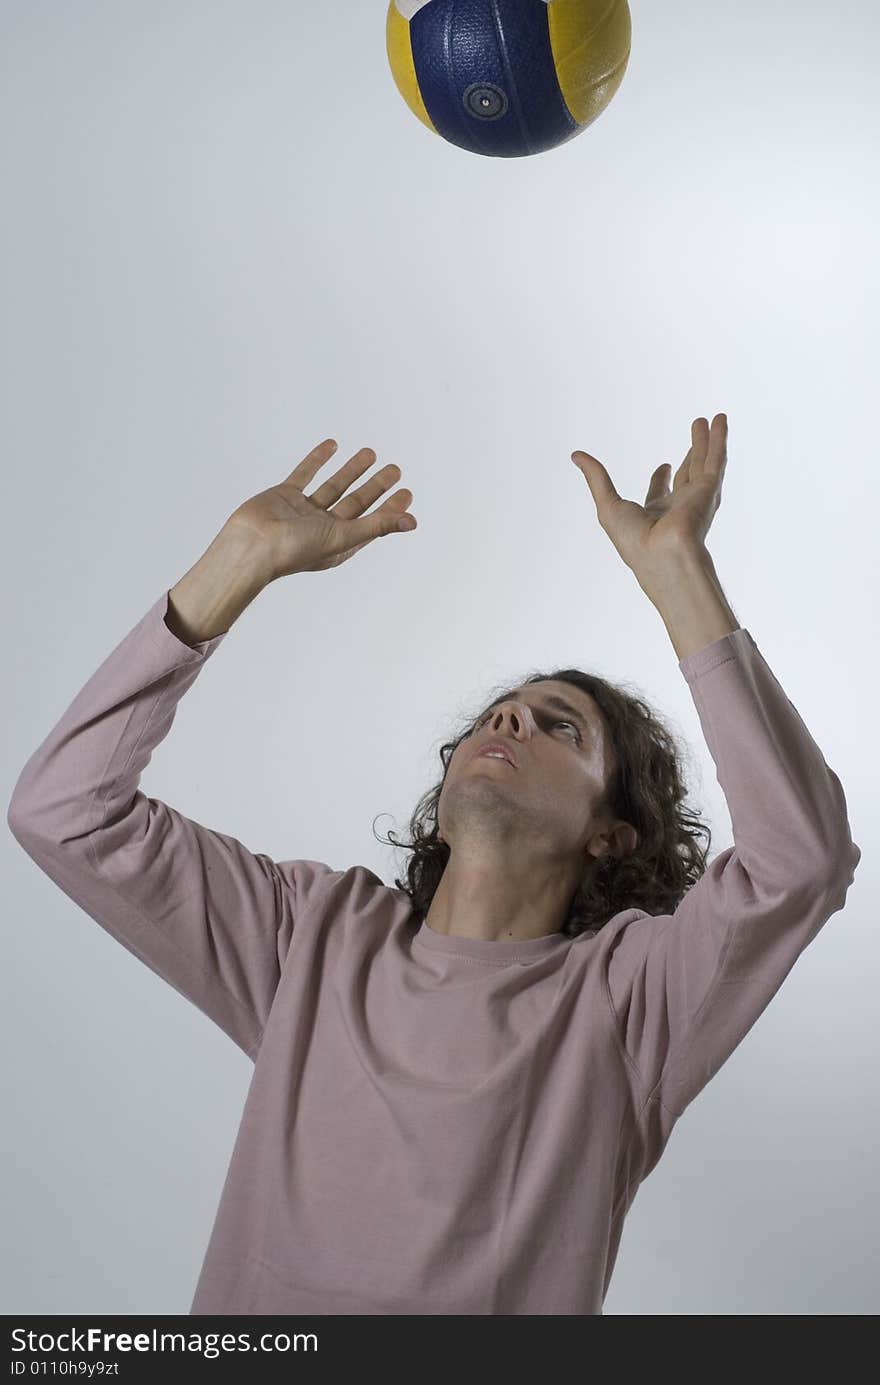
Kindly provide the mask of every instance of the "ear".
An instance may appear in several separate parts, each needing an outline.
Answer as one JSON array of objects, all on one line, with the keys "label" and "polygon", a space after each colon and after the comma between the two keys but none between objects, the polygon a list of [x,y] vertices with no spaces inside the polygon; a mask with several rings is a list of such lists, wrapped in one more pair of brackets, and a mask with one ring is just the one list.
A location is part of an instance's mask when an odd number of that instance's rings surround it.
[{"label": "ear", "polygon": [[620,822],[611,833],[612,850],[616,859],[622,859],[632,854],[638,845],[639,841],[638,834],[631,824]]},{"label": "ear", "polygon": [[622,859],[629,855],[636,849],[639,839],[636,831],[631,824],[619,821],[612,828],[593,837],[587,848],[587,853],[597,858],[611,856],[616,859]]}]

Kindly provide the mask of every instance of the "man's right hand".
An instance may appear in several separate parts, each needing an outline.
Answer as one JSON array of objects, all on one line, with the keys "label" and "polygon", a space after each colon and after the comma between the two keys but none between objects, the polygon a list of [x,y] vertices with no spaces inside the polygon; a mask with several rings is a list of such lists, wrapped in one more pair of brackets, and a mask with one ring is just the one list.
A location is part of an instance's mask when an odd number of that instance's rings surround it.
[{"label": "man's right hand", "polygon": [[338,445],[332,438],[317,445],[282,482],[245,501],[230,517],[225,528],[254,538],[264,556],[269,580],[302,571],[316,571],[338,566],[376,538],[416,526],[415,517],[406,513],[413,494],[407,489],[398,490],[370,515],[363,513],[400,478],[400,469],[394,465],[384,466],[378,473],[343,499],[344,492],[373,464],[377,456],[372,449],[362,448],[308,497],[303,493],[318,471],[332,456]]}]

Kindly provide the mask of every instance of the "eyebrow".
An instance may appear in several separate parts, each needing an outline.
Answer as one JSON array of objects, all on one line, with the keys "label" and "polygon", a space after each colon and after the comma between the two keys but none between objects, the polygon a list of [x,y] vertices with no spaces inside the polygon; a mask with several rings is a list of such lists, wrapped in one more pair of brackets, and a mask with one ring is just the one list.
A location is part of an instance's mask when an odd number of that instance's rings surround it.
[{"label": "eyebrow", "polygon": [[[594,738],[595,734],[593,726],[578,709],[558,694],[551,693],[546,695],[539,708],[543,710],[561,710],[571,715],[589,737]],[[489,710],[499,705],[506,699],[500,698],[490,705]]]}]

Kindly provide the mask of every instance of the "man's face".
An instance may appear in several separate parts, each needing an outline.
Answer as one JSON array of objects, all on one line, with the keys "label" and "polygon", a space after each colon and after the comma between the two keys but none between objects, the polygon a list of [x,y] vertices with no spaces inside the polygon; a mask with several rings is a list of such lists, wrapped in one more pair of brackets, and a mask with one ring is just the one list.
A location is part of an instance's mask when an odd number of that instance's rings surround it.
[{"label": "man's face", "polygon": [[[613,766],[613,751],[599,707],[590,695],[566,682],[545,680],[529,684],[485,710],[451,757],[438,805],[439,834],[452,847],[465,841],[539,840],[548,853],[570,858],[601,825],[592,815]],[[514,764],[477,753],[494,741],[507,748]]]}]

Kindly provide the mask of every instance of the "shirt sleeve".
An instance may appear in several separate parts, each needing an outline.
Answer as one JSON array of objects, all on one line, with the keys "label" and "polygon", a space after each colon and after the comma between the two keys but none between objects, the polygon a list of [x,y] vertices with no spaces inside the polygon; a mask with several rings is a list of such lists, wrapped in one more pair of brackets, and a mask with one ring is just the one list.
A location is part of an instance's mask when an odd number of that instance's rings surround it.
[{"label": "shirt sleeve", "polygon": [[688,683],[729,810],[735,845],[718,854],[671,915],[650,916],[640,911],[610,939],[605,966],[608,994],[643,1111],[669,1126],[722,1066],[767,1006],[800,955],[832,914],[841,910],[861,854],[851,837],[843,788],[746,629],[740,628],[678,662]]},{"label": "shirt sleeve", "polygon": [[251,1057],[255,1057],[275,995],[294,926],[333,871],[323,862],[301,859],[277,863],[264,853],[252,853],[238,839],[195,822],[159,799],[146,797],[137,786],[154,748],[167,736],[179,701],[228,632],[189,647],[166,625],[167,590],[97,670],[22,770],[6,815],[12,834],[38,867],[113,937],[208,1016]]}]

